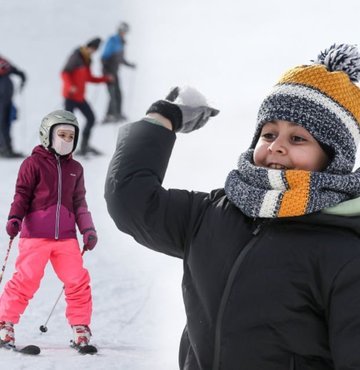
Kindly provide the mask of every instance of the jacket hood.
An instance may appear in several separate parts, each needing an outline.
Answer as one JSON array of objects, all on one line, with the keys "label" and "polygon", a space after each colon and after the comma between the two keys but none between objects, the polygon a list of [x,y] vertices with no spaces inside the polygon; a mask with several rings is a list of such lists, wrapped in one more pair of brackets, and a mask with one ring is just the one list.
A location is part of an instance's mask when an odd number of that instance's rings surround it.
[{"label": "jacket hood", "polygon": [[55,155],[46,149],[41,145],[37,145],[37,146],[33,148],[32,152],[32,156],[34,154],[39,154],[43,156],[53,156]]},{"label": "jacket hood", "polygon": [[306,215],[298,217],[286,218],[287,221],[291,221],[298,222],[307,223],[315,225],[325,225],[329,226],[346,228],[351,230],[360,236],[360,197],[359,197],[338,204],[338,205],[324,209],[320,212],[313,213]]},{"label": "jacket hood", "polygon": [[321,211],[324,212],[322,213],[329,214],[343,216],[349,216],[351,217],[356,216],[360,216],[360,197],[352,199],[351,199],[338,204],[335,206],[327,208]]}]

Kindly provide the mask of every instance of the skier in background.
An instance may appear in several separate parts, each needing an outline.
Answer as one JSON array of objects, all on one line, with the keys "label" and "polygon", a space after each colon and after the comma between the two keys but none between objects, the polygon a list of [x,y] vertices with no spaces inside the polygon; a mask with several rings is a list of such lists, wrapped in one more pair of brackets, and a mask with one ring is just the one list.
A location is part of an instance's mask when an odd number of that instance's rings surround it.
[{"label": "skier in background", "polygon": [[100,151],[92,147],[89,143],[91,134],[95,121],[95,116],[91,107],[85,98],[85,87],[87,82],[100,83],[113,81],[110,75],[98,77],[93,76],[90,68],[91,64],[91,58],[93,53],[97,51],[101,42],[101,38],[94,38],[85,45],[75,49],[67,61],[61,75],[63,82],[63,96],[65,99],[65,110],[72,112],[76,109],[79,109],[86,119],[86,124],[82,134],[79,154],[84,155],[88,154],[101,155]]},{"label": "skier in background", "polygon": [[44,117],[40,126],[40,138],[41,144],[35,147],[31,155],[23,161],[18,174],[14,199],[10,209],[6,230],[11,239],[21,231],[19,243],[19,253],[16,263],[16,271],[9,282],[8,281],[0,298],[0,345],[11,349],[15,344],[14,325],[18,323],[30,300],[38,289],[43,276],[46,264],[50,261],[58,277],[63,283],[67,305],[66,316],[73,331],[73,346],[78,348],[89,344],[91,333],[89,326],[92,312],[92,299],[89,273],[83,266],[83,262],[76,234],[76,224],[83,236],[84,250],[92,250],[97,242],[97,235],[85,197],[84,175],[82,165],[71,157],[76,147],[79,134],[79,127],[76,117],[70,112],[58,109]]},{"label": "skier in background", "polygon": [[135,64],[127,61],[125,57],[125,46],[126,42],[125,37],[129,30],[129,26],[127,22],[122,22],[119,27],[117,33],[109,38],[106,43],[101,58],[103,69],[103,74],[110,75],[113,77],[112,81],[108,82],[107,85],[109,96],[109,102],[107,112],[105,117],[102,123],[114,123],[126,120],[126,116],[122,113],[122,92],[121,90],[118,72],[120,64],[123,64],[131,68],[136,68]]},{"label": "skier in background", "polygon": [[21,80],[19,91],[23,90],[26,81],[26,77],[25,73],[17,68],[0,55],[0,157],[7,158],[15,158],[22,157],[23,155],[14,151],[10,131],[11,133],[11,124],[16,118],[16,109],[13,103],[12,99],[14,91],[14,86],[10,76],[13,75],[17,75]]}]

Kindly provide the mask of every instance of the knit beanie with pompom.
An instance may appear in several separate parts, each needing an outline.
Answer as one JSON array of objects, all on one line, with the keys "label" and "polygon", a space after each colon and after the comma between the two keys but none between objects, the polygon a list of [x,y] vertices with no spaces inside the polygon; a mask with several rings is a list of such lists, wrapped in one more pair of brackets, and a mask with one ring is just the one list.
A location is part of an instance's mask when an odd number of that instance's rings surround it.
[{"label": "knit beanie with pompom", "polygon": [[325,148],[329,148],[332,154],[330,163],[324,172],[336,174],[346,174],[351,172],[355,163],[356,151],[360,136],[360,88],[355,84],[359,81],[360,73],[360,54],[356,46],[345,44],[334,44],[327,49],[321,52],[312,64],[298,66],[289,70],[283,75],[270,93],[261,104],[258,114],[256,131],[250,148],[254,148],[258,139],[263,125],[267,122],[277,120],[286,120],[300,125],[310,132],[315,139]]}]

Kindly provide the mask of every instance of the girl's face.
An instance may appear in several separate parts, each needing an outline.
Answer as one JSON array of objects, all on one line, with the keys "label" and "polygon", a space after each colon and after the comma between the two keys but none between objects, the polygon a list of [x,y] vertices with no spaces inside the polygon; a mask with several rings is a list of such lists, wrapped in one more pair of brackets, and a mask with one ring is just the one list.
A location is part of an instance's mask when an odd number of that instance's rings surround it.
[{"label": "girl's face", "polygon": [[74,149],[75,129],[70,125],[65,124],[61,124],[54,128],[52,135],[52,148],[54,149],[55,153],[61,156],[67,155],[71,153]]},{"label": "girl's face", "polygon": [[304,128],[294,123],[287,121],[277,120],[275,121],[267,122],[263,127],[259,138],[254,150],[253,159],[256,166],[274,169],[285,170],[291,169],[298,170],[303,170],[319,172],[325,169],[328,164],[329,159],[327,155],[313,136]]},{"label": "girl's face", "polygon": [[64,140],[64,141],[68,142],[68,143],[73,141],[75,136],[75,132],[72,130],[62,129],[60,129],[56,131],[57,136]]}]

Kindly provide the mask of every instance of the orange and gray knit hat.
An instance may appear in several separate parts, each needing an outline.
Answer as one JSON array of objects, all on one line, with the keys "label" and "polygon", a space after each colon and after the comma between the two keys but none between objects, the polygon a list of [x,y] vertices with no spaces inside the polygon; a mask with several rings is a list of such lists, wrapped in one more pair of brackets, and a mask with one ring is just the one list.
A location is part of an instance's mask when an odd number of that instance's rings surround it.
[{"label": "orange and gray knit hat", "polygon": [[323,148],[327,148],[332,153],[330,163],[324,172],[336,174],[345,174],[351,172],[355,164],[356,150],[360,137],[360,88],[356,85],[360,77],[360,54],[356,46],[345,44],[335,44],[319,54],[316,60],[310,65],[303,65],[290,69],[282,76],[269,95],[265,98],[260,107],[258,114],[256,131],[251,147],[254,148],[258,139],[263,125],[267,122],[275,120],[285,120],[301,125],[310,132]]}]

